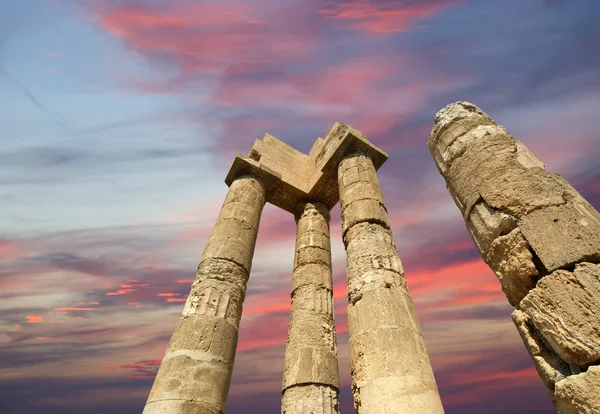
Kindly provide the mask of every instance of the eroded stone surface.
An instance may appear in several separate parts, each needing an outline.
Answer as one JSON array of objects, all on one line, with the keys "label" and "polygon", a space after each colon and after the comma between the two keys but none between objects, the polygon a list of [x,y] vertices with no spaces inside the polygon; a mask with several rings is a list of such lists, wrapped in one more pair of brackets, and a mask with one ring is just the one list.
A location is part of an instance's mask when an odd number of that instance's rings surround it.
[{"label": "eroded stone surface", "polygon": [[521,302],[521,308],[531,320],[537,331],[559,356],[566,362],[583,366],[600,362],[600,264],[578,264],[574,271],[558,270],[540,280],[537,285]]},{"label": "eroded stone surface", "polygon": [[[403,270],[389,226],[389,222],[377,181],[373,179],[375,170],[368,157],[357,154],[343,159],[338,168],[339,192],[342,209],[342,227],[347,256],[347,278],[349,305],[348,309],[349,341],[351,358],[352,388],[356,410],[360,414],[399,413],[411,413],[434,414],[443,413],[443,409],[412,301],[409,296],[403,277]],[[362,199],[356,197],[352,189],[361,181],[367,183],[375,197]]]},{"label": "eroded stone surface", "polygon": [[172,336],[145,406],[144,413],[203,413],[224,414],[237,343],[239,322],[261,214],[267,191],[260,180],[244,177],[233,181],[218,219],[198,267],[198,275],[187,298],[181,318]]},{"label": "eroded stone surface", "polygon": [[288,340],[286,347],[283,386],[282,413],[312,412],[317,413],[339,413],[337,394],[339,387],[339,378],[333,306],[330,242],[328,229],[329,211],[320,203],[302,203],[296,211],[297,227],[295,260],[292,281],[292,300]]},{"label": "eroded stone surface", "polygon": [[560,413],[576,414],[600,412],[597,374],[600,361],[600,288],[598,264],[582,262],[600,262],[600,214],[560,176],[545,171],[543,163],[521,142],[515,140],[504,128],[496,127],[493,121],[475,105],[459,102],[447,106],[436,115],[434,127],[428,141],[429,149],[446,181],[449,192],[465,218],[469,230],[484,259],[495,272],[510,303],[519,309],[513,313],[513,320],[538,371]]},{"label": "eroded stone surface", "polygon": [[521,301],[529,292],[535,286],[539,273],[533,261],[533,256],[530,251],[528,244],[518,228],[513,230],[507,235],[497,237],[491,244],[488,252],[484,257],[486,262],[492,269],[498,277],[504,292],[510,304],[517,307]]},{"label": "eroded stone surface", "polygon": [[571,376],[557,383],[555,388],[554,399],[559,414],[595,414],[600,413],[600,366],[594,366],[589,368],[586,372]]},{"label": "eroded stone surface", "polygon": [[550,271],[571,266],[576,263],[584,261],[591,261],[596,262],[600,261],[600,222],[596,221],[583,204],[579,204],[573,201],[562,205],[549,207],[535,211],[521,218],[519,226],[523,234],[547,270]]},{"label": "eroded stone surface", "polygon": [[544,341],[536,331],[526,313],[517,310],[512,313],[513,321],[521,337],[526,348],[533,360],[537,371],[544,383],[550,390],[554,390],[555,383],[572,374],[568,364],[559,357]]},{"label": "eroded stone surface", "polygon": [[340,412],[338,400],[338,392],[335,388],[327,386],[316,385],[311,387],[295,387],[289,388],[283,396],[282,403],[282,414],[335,414]]}]

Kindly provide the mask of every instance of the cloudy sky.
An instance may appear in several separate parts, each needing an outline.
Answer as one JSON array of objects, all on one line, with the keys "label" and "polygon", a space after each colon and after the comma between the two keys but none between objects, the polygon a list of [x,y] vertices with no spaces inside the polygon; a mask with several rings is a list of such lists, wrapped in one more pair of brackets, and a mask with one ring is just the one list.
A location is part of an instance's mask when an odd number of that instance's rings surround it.
[{"label": "cloudy sky", "polygon": [[[395,234],[447,414],[539,414],[554,410],[510,319],[510,310],[496,278],[480,258],[425,145],[437,111],[450,102],[466,99],[480,106],[546,163],[547,170],[560,173],[596,207],[600,209],[600,81],[600,27],[597,23],[600,7],[598,0],[341,0],[220,0],[2,0],[0,12],[0,413],[125,414],[141,412],[158,366],[181,311],[203,249],[228,188],[223,181],[236,152],[248,153],[253,141],[267,132],[305,152],[339,120],[356,127],[390,155],[379,174]],[[295,229],[292,216],[267,205],[263,215],[245,307],[227,413],[279,413],[284,350],[286,341]],[[335,302],[342,384],[342,412],[352,413],[345,305],[345,260],[337,206],[332,213]]]}]

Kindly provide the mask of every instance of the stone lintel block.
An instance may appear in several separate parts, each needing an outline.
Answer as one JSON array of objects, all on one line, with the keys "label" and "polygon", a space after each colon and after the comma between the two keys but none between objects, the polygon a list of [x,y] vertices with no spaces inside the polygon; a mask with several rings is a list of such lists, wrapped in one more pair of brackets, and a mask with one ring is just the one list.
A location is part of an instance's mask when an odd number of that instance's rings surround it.
[{"label": "stone lintel block", "polygon": [[554,397],[554,401],[559,414],[595,414],[600,413],[600,366],[592,366],[585,372],[571,376],[563,380],[556,383]]},{"label": "stone lintel block", "polygon": [[264,186],[267,193],[273,190],[278,185],[281,180],[281,174],[278,173],[260,164],[260,162],[242,155],[243,154],[238,153],[234,160],[226,177],[225,182],[229,187],[236,179],[248,176],[258,179]]},{"label": "stone lintel block", "polygon": [[336,205],[339,200],[339,190],[337,177],[331,177],[325,174],[321,173],[312,181],[313,183],[306,198],[310,200],[318,200],[330,210]]},{"label": "stone lintel block", "polygon": [[359,406],[358,413],[379,413],[412,414],[420,413],[435,414],[445,414],[436,383],[432,378],[420,376],[414,373],[411,375],[379,378],[362,384],[354,390],[355,406]]},{"label": "stone lintel block", "polygon": [[484,259],[497,276],[509,302],[513,306],[518,308],[521,301],[535,286],[539,275],[538,271],[533,261],[533,256],[525,239],[518,228],[516,228],[506,235],[498,236],[491,244],[486,254],[481,253]]},{"label": "stone lintel block", "polygon": [[205,315],[224,319],[236,327],[238,326],[245,294],[245,290],[240,289],[238,285],[214,279],[206,279],[201,282],[193,284],[191,291],[186,301],[182,314],[182,318],[186,318],[198,315]]},{"label": "stone lintel block", "polygon": [[167,413],[190,414],[224,414],[224,410],[218,408],[199,401],[191,401],[183,399],[177,400],[171,399],[169,400],[158,400],[150,402],[146,405],[142,414],[163,414]]},{"label": "stone lintel block", "polygon": [[467,220],[467,227],[482,256],[485,257],[493,241],[502,235],[506,235],[517,227],[517,221],[515,217],[489,207],[485,202],[481,201],[476,204],[472,209]]},{"label": "stone lintel block", "polygon": [[298,233],[296,239],[296,250],[298,250],[309,247],[317,247],[330,252],[330,247],[331,243],[329,237],[321,232],[317,231],[307,231],[309,232]]},{"label": "stone lintel block", "polygon": [[310,246],[296,250],[294,260],[294,270],[302,266],[309,264],[320,264],[331,267],[331,255],[330,251],[318,247]]},{"label": "stone lintel block", "polygon": [[393,329],[411,329],[417,337],[421,334],[413,302],[406,289],[398,288],[379,288],[364,293],[361,299],[348,307],[348,317],[349,331],[352,332],[352,336],[362,335],[374,329],[379,329],[383,327]]},{"label": "stone lintel block", "polygon": [[283,385],[282,389],[285,390],[290,387],[302,384],[314,384],[327,385],[339,390],[339,379],[337,355],[333,352],[326,349],[311,347],[303,347],[299,349],[286,349],[286,353],[284,377]]},{"label": "stone lintel block", "polygon": [[332,292],[331,290],[313,285],[305,285],[295,289],[292,293],[292,311],[300,310],[304,311],[308,311],[316,313],[324,313],[329,315],[333,315],[333,309]]},{"label": "stone lintel block", "polygon": [[309,156],[288,145],[282,141],[267,133],[262,139],[256,140],[250,152],[250,157],[264,165],[280,173],[282,180],[304,191],[309,177],[310,170]]},{"label": "stone lintel block", "polygon": [[284,390],[282,401],[282,414],[339,414],[338,390],[328,385],[312,384],[306,384],[290,387]]},{"label": "stone lintel block", "polygon": [[303,286],[310,286],[321,287],[332,291],[332,275],[331,268],[324,264],[310,263],[296,268],[293,273],[292,282],[292,294],[297,289]]},{"label": "stone lintel block", "polygon": [[192,283],[192,290],[194,289],[194,285],[200,284],[211,279],[217,280],[232,284],[239,288],[241,292],[245,292],[249,274],[242,266],[228,260],[213,258],[209,258],[199,263],[198,267],[196,280]]},{"label": "stone lintel block", "polygon": [[553,391],[556,382],[571,374],[571,371],[568,364],[564,361],[550,348],[546,345],[541,337],[536,331],[526,313],[517,310],[512,313],[512,319],[522,340],[528,352],[534,361],[534,365],[537,371],[547,388]]},{"label": "stone lintel block", "polygon": [[224,259],[229,260],[243,267],[246,272],[250,272],[254,249],[254,245],[249,246],[241,242],[234,238],[227,237],[211,236],[208,241],[201,259],[201,262],[210,258]]},{"label": "stone lintel block", "polygon": [[521,310],[527,314],[536,330],[560,357],[568,363],[584,367],[600,361],[600,264],[585,263],[576,266],[575,271],[558,270],[547,276],[543,277],[521,302]]},{"label": "stone lintel block", "polygon": [[524,236],[546,269],[551,272],[557,269],[569,267],[576,263],[587,261],[596,262],[600,261],[600,225],[584,206],[573,201],[561,205],[553,206],[533,211],[520,219],[519,227]]},{"label": "stone lintel block", "polygon": [[390,224],[387,212],[384,206],[378,200],[366,199],[362,200],[358,200],[342,209],[342,234],[344,234],[352,227],[360,223],[376,223],[390,230]]},{"label": "stone lintel block", "polygon": [[[201,411],[190,411],[194,413],[224,413],[229,386],[231,367],[209,361],[199,360],[183,355],[167,358],[163,360],[148,399],[147,406],[153,410],[143,412],[158,412],[156,407],[151,407],[156,404],[160,405],[161,401],[173,400],[178,402],[165,405],[169,408],[175,407],[196,408],[201,408]],[[183,405],[180,400],[186,400],[189,404]],[[162,413],[170,411],[162,411]]]},{"label": "stone lintel block", "polygon": [[338,166],[342,160],[349,155],[355,153],[360,153],[364,154],[370,158],[376,170],[386,161],[388,157],[386,153],[368,141],[364,135],[357,130],[343,123],[336,122],[328,134],[325,139],[325,143],[321,152],[317,155],[315,160],[316,170],[333,177],[337,177]]}]

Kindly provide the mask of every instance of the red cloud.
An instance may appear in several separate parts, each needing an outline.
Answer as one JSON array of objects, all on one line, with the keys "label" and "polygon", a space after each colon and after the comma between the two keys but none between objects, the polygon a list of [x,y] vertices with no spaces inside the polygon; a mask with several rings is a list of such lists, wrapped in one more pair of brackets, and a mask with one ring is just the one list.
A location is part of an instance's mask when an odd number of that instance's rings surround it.
[{"label": "red cloud", "polygon": [[50,337],[49,337],[37,337],[36,340],[41,341],[50,341],[54,339]]},{"label": "red cloud", "polygon": [[29,323],[42,323],[43,321],[43,317],[40,315],[28,315],[26,316],[28,324]]},{"label": "red cloud", "polygon": [[350,28],[364,32],[381,34],[407,32],[414,28],[417,21],[431,17],[447,7],[456,3],[456,1],[447,1],[442,0],[417,2],[416,4],[406,4],[402,2],[381,2],[365,0],[354,0],[337,2],[319,11],[320,15],[327,19],[334,19],[348,22]]},{"label": "red cloud", "polygon": [[7,261],[17,260],[28,256],[29,253],[22,243],[15,240],[10,240],[0,239],[0,260]]},{"label": "red cloud", "polygon": [[[317,34],[300,21],[286,25],[287,30],[283,31],[279,26],[285,24],[275,16],[264,17],[266,10],[258,1],[253,4],[231,4],[203,1],[192,4],[185,2],[171,2],[167,8],[143,3],[131,4],[118,4],[105,1],[103,6],[95,11],[94,18],[102,27],[115,36],[121,38],[130,48],[139,52],[148,58],[161,59],[168,59],[184,72],[208,72],[219,71],[232,65],[239,65],[239,69],[248,70],[253,65],[271,62],[294,61],[306,56],[315,43]],[[177,88],[187,82],[185,73],[181,78],[172,79],[166,87]]]}]

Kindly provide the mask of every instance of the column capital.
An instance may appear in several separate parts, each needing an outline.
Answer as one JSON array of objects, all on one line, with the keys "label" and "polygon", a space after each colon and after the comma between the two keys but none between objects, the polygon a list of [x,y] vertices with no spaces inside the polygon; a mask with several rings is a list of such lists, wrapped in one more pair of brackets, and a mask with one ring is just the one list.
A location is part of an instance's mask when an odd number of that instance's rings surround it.
[{"label": "column capital", "polygon": [[326,137],[324,146],[320,153],[316,156],[316,169],[328,175],[333,177],[337,176],[337,171],[339,163],[346,157],[355,153],[361,153],[370,158],[376,170],[378,170],[388,158],[387,153],[368,141],[366,137],[359,131],[346,124],[340,122],[336,122]]},{"label": "column capital", "polygon": [[307,211],[308,209],[312,209],[316,210],[319,214],[323,216],[325,220],[329,223],[331,218],[330,213],[325,204],[319,201],[300,201],[295,208],[294,215],[296,223],[298,222]]},{"label": "column capital", "polygon": [[278,173],[260,163],[260,162],[248,157],[243,156],[242,154],[238,153],[234,160],[226,177],[225,182],[229,187],[236,179],[248,176],[253,177],[262,182],[267,193],[273,191],[279,184],[281,180],[281,174]]}]

